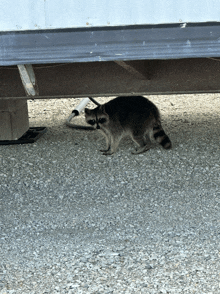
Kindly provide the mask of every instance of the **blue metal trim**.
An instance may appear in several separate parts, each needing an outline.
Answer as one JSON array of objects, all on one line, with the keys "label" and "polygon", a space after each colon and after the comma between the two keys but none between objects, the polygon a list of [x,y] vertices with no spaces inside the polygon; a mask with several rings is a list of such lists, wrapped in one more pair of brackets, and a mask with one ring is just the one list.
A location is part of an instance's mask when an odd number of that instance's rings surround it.
[{"label": "blue metal trim", "polygon": [[84,29],[41,30],[35,31],[4,32],[0,33],[0,65],[7,66],[21,64],[65,63],[74,62],[86,62],[103,61],[126,60],[161,59],[197,58],[206,57],[220,57],[220,23],[201,23],[199,24],[180,24],[170,25],[148,26],[108,27]]}]

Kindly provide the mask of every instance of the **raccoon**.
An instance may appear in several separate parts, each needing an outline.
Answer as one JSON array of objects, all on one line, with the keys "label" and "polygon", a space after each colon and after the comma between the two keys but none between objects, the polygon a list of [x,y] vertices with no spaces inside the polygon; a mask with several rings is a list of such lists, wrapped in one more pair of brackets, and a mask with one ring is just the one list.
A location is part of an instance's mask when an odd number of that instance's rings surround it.
[{"label": "raccoon", "polygon": [[150,140],[154,139],[165,149],[171,149],[171,142],[169,138],[165,133],[162,127],[158,108],[150,101],[142,96],[120,96],[108,102],[93,109],[85,108],[85,121],[96,129],[100,130],[106,139],[106,150],[100,150],[105,155],[112,155],[116,150],[121,139],[126,136],[130,136],[137,146],[137,147],[133,154],[140,154],[150,149]]}]

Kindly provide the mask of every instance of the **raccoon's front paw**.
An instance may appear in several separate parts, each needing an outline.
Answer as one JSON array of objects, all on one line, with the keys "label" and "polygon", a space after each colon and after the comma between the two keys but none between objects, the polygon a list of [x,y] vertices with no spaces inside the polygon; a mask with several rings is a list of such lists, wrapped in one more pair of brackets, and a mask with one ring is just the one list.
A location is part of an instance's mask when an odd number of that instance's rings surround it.
[{"label": "raccoon's front paw", "polygon": [[109,149],[101,149],[98,151],[105,152],[109,151]]},{"label": "raccoon's front paw", "polygon": [[103,155],[110,155],[114,154],[114,152],[110,150],[103,152]]}]

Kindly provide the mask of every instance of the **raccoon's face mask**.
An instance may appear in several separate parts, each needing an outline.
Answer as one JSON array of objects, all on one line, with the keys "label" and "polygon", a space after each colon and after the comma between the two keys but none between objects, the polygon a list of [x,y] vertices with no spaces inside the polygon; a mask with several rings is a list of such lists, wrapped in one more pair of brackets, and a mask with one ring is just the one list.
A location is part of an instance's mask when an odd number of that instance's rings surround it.
[{"label": "raccoon's face mask", "polygon": [[85,118],[87,123],[94,127],[94,129],[100,129],[106,125],[107,123],[108,125],[109,117],[107,113],[106,113],[103,105],[101,105],[94,109],[89,109],[85,108]]}]

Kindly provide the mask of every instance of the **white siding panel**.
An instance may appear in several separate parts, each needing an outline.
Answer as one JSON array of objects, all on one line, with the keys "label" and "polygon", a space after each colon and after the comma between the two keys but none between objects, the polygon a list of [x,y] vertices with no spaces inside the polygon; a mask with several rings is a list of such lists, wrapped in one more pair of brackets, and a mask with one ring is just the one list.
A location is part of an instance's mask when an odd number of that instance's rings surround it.
[{"label": "white siding panel", "polygon": [[192,22],[220,22],[220,1],[218,0],[136,0],[63,0],[65,1],[55,0],[0,0],[0,31],[34,30],[39,29],[49,29],[72,28],[86,27],[107,26],[132,25],[143,25]]}]

